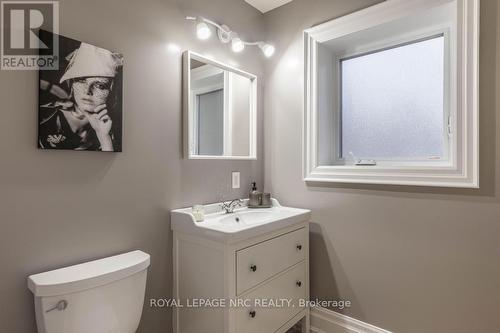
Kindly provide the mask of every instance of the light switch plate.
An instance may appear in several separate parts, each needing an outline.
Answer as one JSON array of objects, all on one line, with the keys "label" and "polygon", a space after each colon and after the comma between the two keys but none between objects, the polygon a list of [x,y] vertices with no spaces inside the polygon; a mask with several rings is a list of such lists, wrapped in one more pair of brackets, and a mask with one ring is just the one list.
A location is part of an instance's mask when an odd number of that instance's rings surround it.
[{"label": "light switch plate", "polygon": [[232,188],[235,189],[239,189],[240,187],[240,172],[232,172]]}]

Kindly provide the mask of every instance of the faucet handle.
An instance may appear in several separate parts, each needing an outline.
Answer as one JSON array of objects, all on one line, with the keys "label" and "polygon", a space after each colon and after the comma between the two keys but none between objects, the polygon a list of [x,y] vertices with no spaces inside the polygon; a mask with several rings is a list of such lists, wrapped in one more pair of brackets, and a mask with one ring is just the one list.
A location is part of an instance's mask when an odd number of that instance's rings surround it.
[{"label": "faucet handle", "polygon": [[244,201],[240,199],[234,199],[234,200],[227,202],[222,202],[220,205],[221,209],[225,211],[227,213],[233,213],[234,208],[238,206],[242,207],[241,206],[243,205]]},{"label": "faucet handle", "polygon": [[221,210],[227,210],[228,206],[226,202],[222,202],[219,206]]}]

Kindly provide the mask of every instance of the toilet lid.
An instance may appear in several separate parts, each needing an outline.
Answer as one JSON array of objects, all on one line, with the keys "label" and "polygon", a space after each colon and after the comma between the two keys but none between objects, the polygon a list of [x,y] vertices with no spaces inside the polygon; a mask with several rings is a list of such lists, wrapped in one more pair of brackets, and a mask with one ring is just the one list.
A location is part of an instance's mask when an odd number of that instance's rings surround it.
[{"label": "toilet lid", "polygon": [[118,255],[50,271],[29,276],[28,281],[28,287],[37,297],[63,295],[93,288],[122,279],[144,270],[150,265],[150,255],[144,252],[138,250]]}]

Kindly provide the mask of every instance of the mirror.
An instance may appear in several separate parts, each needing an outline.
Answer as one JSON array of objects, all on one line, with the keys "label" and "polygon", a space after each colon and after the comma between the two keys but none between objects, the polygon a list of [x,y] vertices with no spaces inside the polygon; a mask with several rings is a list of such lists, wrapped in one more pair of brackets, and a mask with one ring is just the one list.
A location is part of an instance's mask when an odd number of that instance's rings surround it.
[{"label": "mirror", "polygon": [[187,158],[192,159],[256,159],[256,98],[257,76],[207,58],[188,50],[184,55],[184,147]]}]

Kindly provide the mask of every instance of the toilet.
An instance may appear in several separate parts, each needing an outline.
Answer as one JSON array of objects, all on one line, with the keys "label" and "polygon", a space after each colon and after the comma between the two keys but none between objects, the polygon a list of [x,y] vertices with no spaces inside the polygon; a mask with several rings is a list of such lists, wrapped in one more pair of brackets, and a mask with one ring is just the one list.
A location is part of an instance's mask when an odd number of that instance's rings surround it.
[{"label": "toilet", "polygon": [[27,285],[34,295],[34,299],[37,325],[39,333],[135,333],[138,327],[143,309],[147,272],[150,262],[150,255],[139,250],[127,253],[29,276]]}]

